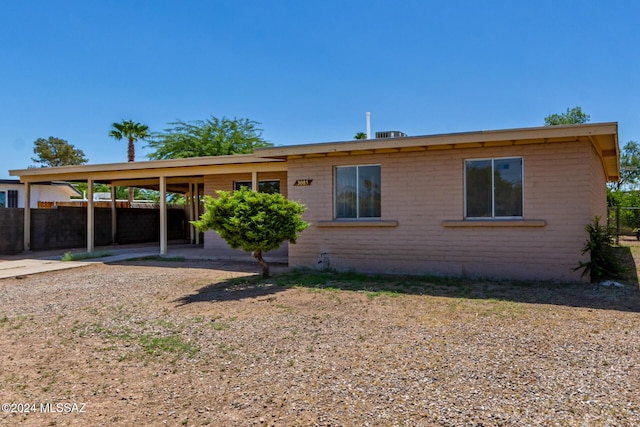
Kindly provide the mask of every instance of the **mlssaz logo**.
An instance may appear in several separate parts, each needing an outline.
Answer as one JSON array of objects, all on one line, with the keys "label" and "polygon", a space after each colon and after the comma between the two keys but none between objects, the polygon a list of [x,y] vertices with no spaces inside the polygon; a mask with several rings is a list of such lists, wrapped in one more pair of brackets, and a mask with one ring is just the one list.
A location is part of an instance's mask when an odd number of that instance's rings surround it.
[{"label": "mlssaz logo", "polygon": [[53,403],[50,402],[46,403],[40,403],[40,412],[45,412],[68,413],[84,413],[85,409],[86,403]]}]

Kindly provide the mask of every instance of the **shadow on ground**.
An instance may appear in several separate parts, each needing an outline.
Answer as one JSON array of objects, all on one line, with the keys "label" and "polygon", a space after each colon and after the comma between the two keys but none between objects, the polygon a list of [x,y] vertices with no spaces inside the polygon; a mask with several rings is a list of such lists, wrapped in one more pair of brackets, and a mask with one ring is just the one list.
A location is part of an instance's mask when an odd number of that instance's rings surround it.
[{"label": "shadow on ground", "polygon": [[[195,259],[186,259],[182,257],[170,257],[150,256],[146,257],[114,262],[110,262],[109,265],[132,266],[162,268],[191,268],[213,270],[233,272],[246,273],[250,274],[257,273],[262,271],[261,267],[254,261],[235,261],[217,260]],[[269,264],[274,271],[286,269],[286,264],[272,263]]]},{"label": "shadow on ground", "polygon": [[250,276],[246,278],[238,278],[208,285],[201,288],[194,294],[188,295],[173,301],[179,306],[201,302],[218,302],[247,299],[252,298],[264,298],[268,301],[271,296],[279,292],[286,290],[287,288],[267,282],[261,282],[257,276]]},{"label": "shadow on ground", "polygon": [[275,275],[272,280],[266,282],[257,275],[233,279],[207,285],[201,288],[195,293],[173,301],[180,305],[201,302],[217,302],[268,297],[292,287],[298,287],[314,289],[338,289],[346,291],[363,292],[369,295],[384,294],[392,295],[399,294],[424,295],[455,298],[498,300],[527,303],[546,304],[609,310],[640,312],[640,293],[637,282],[633,284],[626,282],[624,287],[595,285],[580,283],[517,282],[477,281],[466,279],[432,277],[380,276],[373,276],[361,274],[306,271],[301,270]]},{"label": "shadow on ground", "polygon": [[286,264],[272,264],[273,277],[265,282],[258,273],[261,268],[254,262],[236,262],[195,259],[150,257],[112,263],[110,265],[174,268],[193,268],[244,273],[248,276],[212,283],[201,288],[191,295],[187,295],[174,301],[178,306],[198,302],[216,302],[238,300],[250,298],[267,298],[290,287],[298,287],[318,289],[338,289],[357,292],[420,295],[457,298],[502,300],[518,302],[634,312],[640,312],[640,288],[637,269],[640,264],[640,250],[633,250],[628,245],[615,248],[619,259],[625,268],[625,276],[618,281],[625,286],[603,286],[599,284],[575,283],[499,281],[450,277],[371,275],[349,272],[321,272],[313,270],[301,270],[287,271]]}]

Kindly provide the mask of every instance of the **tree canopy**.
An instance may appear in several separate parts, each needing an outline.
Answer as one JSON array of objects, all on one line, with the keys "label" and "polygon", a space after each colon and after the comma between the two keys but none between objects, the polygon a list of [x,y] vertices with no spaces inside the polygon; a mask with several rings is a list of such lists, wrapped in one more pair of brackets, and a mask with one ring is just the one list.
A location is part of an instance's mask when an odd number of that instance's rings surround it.
[{"label": "tree canopy", "polygon": [[552,114],[544,118],[544,122],[545,126],[560,125],[578,124],[582,124],[586,123],[590,121],[590,115],[583,113],[580,106],[577,106],[571,109],[567,108],[566,113],[560,114]]},{"label": "tree canopy", "polygon": [[262,138],[261,134],[262,130],[257,127],[261,123],[246,119],[229,119],[225,117],[221,119],[213,116],[207,119],[188,122],[178,121],[169,123],[171,127],[160,133],[153,134],[147,146],[155,150],[147,156],[154,160],[208,156],[213,156],[252,153],[256,148],[269,147],[273,145]]},{"label": "tree canopy", "polygon": [[629,187],[637,185],[640,178],[640,145],[635,141],[629,141],[624,146],[620,158],[620,179],[617,184],[617,188],[619,189],[623,187]]},{"label": "tree canopy", "polygon": [[[159,191],[151,190],[136,188],[134,188],[134,199],[138,200],[159,201]],[[116,186],[116,199],[123,200],[128,198],[128,187]],[[111,192],[111,186],[106,184],[98,183],[94,183],[94,192]],[[73,185],[76,189],[85,195],[88,193],[88,186],[87,182],[74,182]]]},{"label": "tree canopy", "polygon": [[39,138],[34,142],[34,147],[33,152],[38,156],[31,159],[40,165],[40,167],[53,167],[86,164],[88,160],[82,150],[76,149],[73,145],[62,139],[51,136],[47,139]]},{"label": "tree canopy", "polygon": [[269,278],[269,267],[262,257],[262,253],[276,249],[285,241],[295,243],[300,233],[309,226],[302,218],[305,207],[298,203],[287,199],[279,193],[263,193],[250,190],[243,186],[241,189],[233,192],[217,191],[218,197],[205,196],[205,213],[201,215],[200,220],[192,222],[199,231],[214,230],[234,249],[240,248],[247,252],[251,252],[263,269],[263,278]]}]

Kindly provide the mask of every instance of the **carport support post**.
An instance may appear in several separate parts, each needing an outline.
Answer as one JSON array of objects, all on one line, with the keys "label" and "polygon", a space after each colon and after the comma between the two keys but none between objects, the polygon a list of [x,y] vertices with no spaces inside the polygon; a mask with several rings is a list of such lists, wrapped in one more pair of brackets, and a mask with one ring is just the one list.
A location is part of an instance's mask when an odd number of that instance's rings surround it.
[{"label": "carport support post", "polygon": [[116,244],[117,232],[117,220],[116,197],[116,187],[111,183],[111,233],[112,237],[111,240],[112,244]]},{"label": "carport support post", "polygon": [[162,175],[159,179],[160,201],[160,243],[160,255],[167,255],[167,214],[166,191],[166,177]]},{"label": "carport support post", "polygon": [[258,173],[254,170],[253,172],[252,170],[252,190],[255,191],[259,191]]},{"label": "carport support post", "polygon": [[[196,181],[196,183],[194,183],[194,205],[195,219],[198,219],[200,216],[200,208],[199,185]],[[197,230],[195,230],[195,244],[198,245],[200,244],[200,232]]]},{"label": "carport support post", "polygon": [[[195,216],[194,201],[194,185],[191,181],[189,184],[189,188],[188,207],[188,218],[190,222],[197,219]],[[195,228],[193,224],[189,223],[189,240],[192,245],[195,241]]]},{"label": "carport support post", "polygon": [[24,210],[24,219],[23,224],[24,228],[23,233],[23,251],[30,251],[30,240],[31,218],[30,208],[31,202],[31,184],[28,182],[25,183]]},{"label": "carport support post", "polygon": [[88,179],[87,182],[87,252],[90,253],[94,251],[94,187],[94,183],[92,179]]}]

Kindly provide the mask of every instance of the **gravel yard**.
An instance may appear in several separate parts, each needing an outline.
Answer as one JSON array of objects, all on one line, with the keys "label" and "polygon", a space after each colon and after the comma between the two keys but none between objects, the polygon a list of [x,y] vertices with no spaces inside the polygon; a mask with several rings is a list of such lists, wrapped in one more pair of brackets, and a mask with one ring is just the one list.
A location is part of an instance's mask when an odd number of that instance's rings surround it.
[{"label": "gravel yard", "polygon": [[282,266],[272,269],[281,275],[266,284],[254,278],[255,265],[213,262],[144,260],[113,265],[97,265],[0,281],[0,402],[4,404],[0,425],[67,426],[247,426],[251,425],[320,426],[633,426],[640,425],[640,301],[637,283],[628,282],[624,288],[547,284],[532,285],[417,278],[393,278],[287,273]]}]

